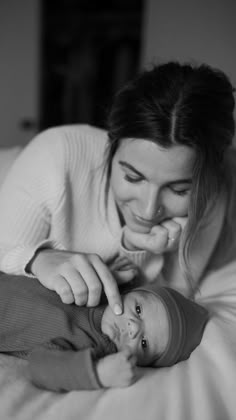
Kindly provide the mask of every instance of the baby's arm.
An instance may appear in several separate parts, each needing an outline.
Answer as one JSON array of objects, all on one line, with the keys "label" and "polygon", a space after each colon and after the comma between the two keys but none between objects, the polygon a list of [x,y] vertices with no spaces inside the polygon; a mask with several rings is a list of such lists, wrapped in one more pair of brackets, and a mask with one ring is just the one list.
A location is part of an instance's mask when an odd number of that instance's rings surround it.
[{"label": "baby's arm", "polygon": [[29,366],[32,383],[41,388],[53,391],[90,390],[105,387],[122,387],[127,386],[135,381],[135,358],[131,355],[129,350],[109,355],[97,361],[93,357],[93,350],[90,348],[78,351],[72,350],[58,350],[39,347],[31,352],[29,359]]},{"label": "baby's arm", "polygon": [[72,350],[62,350],[40,347],[32,351],[28,359],[31,380],[33,384],[41,388],[53,391],[89,390],[98,389],[102,387],[99,381],[96,371],[91,348],[78,351]]}]

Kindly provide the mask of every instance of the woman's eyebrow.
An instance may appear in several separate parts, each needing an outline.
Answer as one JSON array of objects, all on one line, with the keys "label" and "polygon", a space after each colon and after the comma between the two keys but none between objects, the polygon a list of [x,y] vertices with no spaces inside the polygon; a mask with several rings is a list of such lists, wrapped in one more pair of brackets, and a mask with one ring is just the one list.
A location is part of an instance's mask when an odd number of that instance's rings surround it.
[{"label": "woman's eyebrow", "polygon": [[140,172],[138,170],[128,163],[124,161],[121,161],[120,159],[119,163],[121,166],[126,168],[136,173],[137,175],[142,176],[144,175]]},{"label": "woman's eyebrow", "polygon": [[173,181],[170,182],[171,185],[182,184],[192,184],[192,180],[191,178],[187,178],[185,179],[181,179]]}]

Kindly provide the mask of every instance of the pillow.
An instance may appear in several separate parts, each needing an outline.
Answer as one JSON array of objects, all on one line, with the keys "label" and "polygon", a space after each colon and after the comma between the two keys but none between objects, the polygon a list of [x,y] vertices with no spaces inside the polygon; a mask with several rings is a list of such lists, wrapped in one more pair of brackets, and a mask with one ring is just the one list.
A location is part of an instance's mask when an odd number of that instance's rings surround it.
[{"label": "pillow", "polygon": [[0,147],[0,187],[8,171],[16,158],[22,149],[22,146],[15,146],[13,147],[8,148],[4,147]]}]

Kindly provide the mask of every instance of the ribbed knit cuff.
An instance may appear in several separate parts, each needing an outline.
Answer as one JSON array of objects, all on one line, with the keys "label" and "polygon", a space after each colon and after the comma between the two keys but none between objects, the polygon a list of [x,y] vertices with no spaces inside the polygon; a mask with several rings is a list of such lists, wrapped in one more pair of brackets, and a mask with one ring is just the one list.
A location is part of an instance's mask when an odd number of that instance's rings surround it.
[{"label": "ribbed knit cuff", "polygon": [[142,267],[143,265],[146,261],[150,253],[148,251],[144,250],[127,250],[123,244],[123,232],[121,237],[119,248],[120,252],[120,256],[124,256],[129,260],[139,267]]},{"label": "ribbed knit cuff", "polygon": [[38,250],[44,248],[52,248],[52,242],[49,240],[45,240],[34,246],[29,246],[19,245],[6,254],[2,261],[2,271],[8,274],[23,275],[30,277],[36,277],[27,271],[26,270],[27,266],[30,262]]},{"label": "ribbed knit cuff", "polygon": [[145,250],[138,250],[134,251],[128,250],[123,246],[122,236],[119,248],[121,256],[124,256],[131,261],[140,268],[140,270],[146,281],[151,282],[156,281],[158,276],[161,272],[163,267],[164,262],[164,258],[162,254],[156,255]]}]

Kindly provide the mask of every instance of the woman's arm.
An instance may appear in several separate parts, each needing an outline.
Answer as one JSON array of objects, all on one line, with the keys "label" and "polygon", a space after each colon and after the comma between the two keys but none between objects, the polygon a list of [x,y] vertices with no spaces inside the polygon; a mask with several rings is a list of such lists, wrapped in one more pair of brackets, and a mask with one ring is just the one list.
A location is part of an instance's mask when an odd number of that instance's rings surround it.
[{"label": "woman's arm", "polygon": [[[52,213],[59,204],[62,199],[65,187],[63,184],[63,166],[60,174],[56,167],[60,165],[61,144],[60,137],[57,130],[48,130],[35,138],[21,153],[14,163],[0,191],[0,270],[13,274],[23,274],[28,275],[26,267],[37,249],[43,246],[51,247],[49,239]],[[56,141],[57,147],[54,146]]]},{"label": "woman's arm", "polygon": [[[94,145],[103,152],[103,134],[98,130],[82,126],[74,126],[50,129],[36,137],[24,150],[13,165],[5,181],[0,193],[0,260],[0,270],[6,273],[13,274],[35,275],[44,286],[57,292],[65,304],[74,302],[79,305],[95,306],[99,303],[102,290],[104,290],[110,304],[115,313],[122,313],[122,304],[116,280],[100,256],[93,253],[93,244],[91,244],[91,253],[75,252],[68,248],[71,242],[70,232],[76,230],[72,215],[79,212],[78,203],[74,198],[72,190],[76,190],[77,194],[88,186],[83,180],[87,179],[85,175],[90,172],[98,162],[94,162]],[[129,272],[128,280],[134,277],[134,272]],[[85,171],[82,182],[80,175]],[[75,201],[77,208],[71,206]],[[85,225],[84,232],[90,227]]]}]

